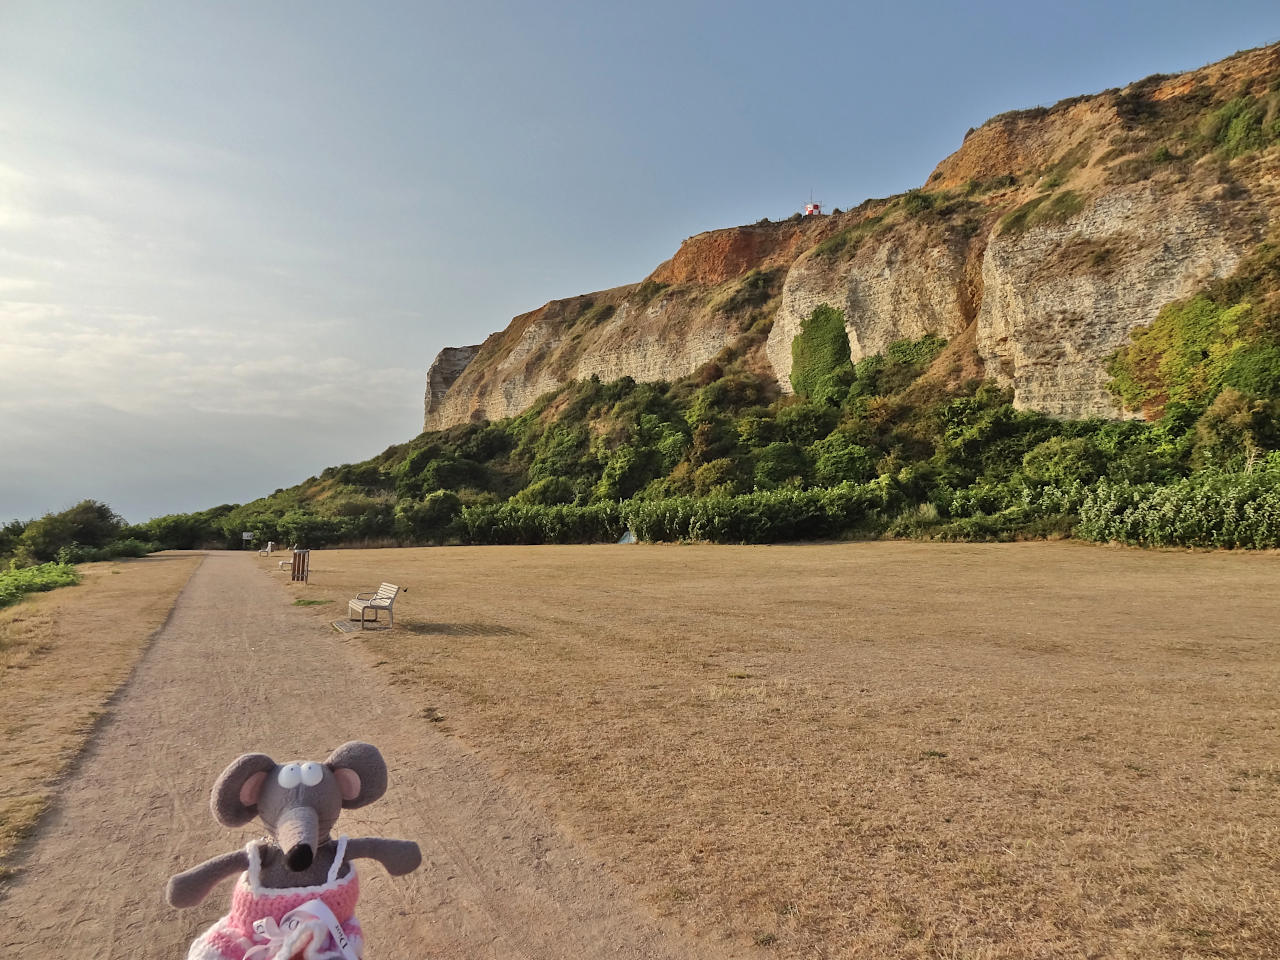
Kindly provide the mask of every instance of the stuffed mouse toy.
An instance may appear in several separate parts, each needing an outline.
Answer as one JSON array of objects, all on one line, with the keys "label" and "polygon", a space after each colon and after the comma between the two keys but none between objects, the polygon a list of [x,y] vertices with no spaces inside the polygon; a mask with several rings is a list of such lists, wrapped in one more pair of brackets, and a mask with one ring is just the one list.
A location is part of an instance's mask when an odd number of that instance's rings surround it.
[{"label": "stuffed mouse toy", "polygon": [[219,777],[212,790],[211,805],[214,816],[223,825],[234,829],[260,817],[270,838],[249,843],[243,850],[221,855],[169,879],[165,896],[173,907],[197,906],[220,880],[239,872],[229,913],[202,934],[191,946],[187,960],[359,960],[364,950],[361,929],[354,912],[359,890],[353,859],[375,858],[394,876],[410,873],[422,863],[418,845],[410,841],[371,837],[353,839],[329,836],[343,808],[358,808],[381,798],[387,787],[387,768],[379,751],[368,743],[350,742],[339,747],[323,762],[294,762],[279,764],[263,754],[246,754],[233,761]]}]

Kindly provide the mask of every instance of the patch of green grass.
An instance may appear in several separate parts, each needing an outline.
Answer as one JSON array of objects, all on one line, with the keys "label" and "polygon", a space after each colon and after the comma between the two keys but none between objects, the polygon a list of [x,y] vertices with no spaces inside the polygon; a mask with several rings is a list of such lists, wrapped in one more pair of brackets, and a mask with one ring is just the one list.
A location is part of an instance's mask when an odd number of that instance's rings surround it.
[{"label": "patch of green grass", "polygon": [[742,278],[737,288],[726,299],[723,307],[726,311],[733,312],[762,306],[774,296],[783,272],[777,269],[771,270],[753,269]]},{"label": "patch of green grass", "polygon": [[829,237],[817,245],[814,250],[814,255],[831,258],[851,257],[856,251],[863,240],[885,228],[884,213],[868,218]]},{"label": "patch of green grass", "polygon": [[1037,209],[1046,202],[1048,196],[1038,196],[1023,204],[1001,218],[999,225],[1001,235],[1024,232],[1031,224],[1031,218]]},{"label": "patch of green grass", "polygon": [[1066,190],[1055,194],[1047,194],[1036,197],[1007,214],[1000,220],[999,227],[1001,235],[1011,235],[1021,233],[1038,225],[1064,222],[1080,212],[1084,205],[1084,200],[1076,191]]},{"label": "patch of green grass", "polygon": [[1018,178],[1010,173],[983,180],[971,179],[965,183],[963,190],[964,196],[973,196],[1010,188],[1017,184]]},{"label": "patch of green grass", "polygon": [[611,304],[594,304],[582,313],[574,322],[574,327],[591,327],[609,320],[614,314],[616,310],[615,306]]},{"label": "patch of green grass", "polygon": [[1053,164],[1045,172],[1046,182],[1041,186],[1048,187],[1055,187],[1064,182],[1071,172],[1081,166],[1088,158],[1092,149],[1092,141],[1085,141],[1069,149]]},{"label": "patch of green grass", "polygon": [[936,199],[934,195],[919,189],[912,189],[902,196],[902,205],[908,214],[919,214],[927,212],[934,208]]},{"label": "patch of green grass", "polygon": [[334,601],[327,599],[309,599],[299,598],[294,601],[294,606],[310,606],[327,604]]},{"label": "patch of green grass", "polygon": [[1205,118],[1200,127],[1200,133],[1227,157],[1232,158],[1264,148],[1280,139],[1280,94],[1270,93],[1261,101],[1247,95],[1236,97]]},{"label": "patch of green grass", "polygon": [[645,306],[670,286],[666,283],[648,279],[641,283],[632,295],[632,299],[640,306]]}]

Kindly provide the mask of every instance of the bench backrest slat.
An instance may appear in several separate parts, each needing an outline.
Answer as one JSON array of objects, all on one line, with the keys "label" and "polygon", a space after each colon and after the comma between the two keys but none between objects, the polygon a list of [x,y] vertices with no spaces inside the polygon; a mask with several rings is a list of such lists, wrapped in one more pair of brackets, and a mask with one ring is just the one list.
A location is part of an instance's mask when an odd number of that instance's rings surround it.
[{"label": "bench backrest slat", "polygon": [[383,582],[379,588],[376,595],[376,599],[389,599],[396,596],[400,588],[396,585]]}]

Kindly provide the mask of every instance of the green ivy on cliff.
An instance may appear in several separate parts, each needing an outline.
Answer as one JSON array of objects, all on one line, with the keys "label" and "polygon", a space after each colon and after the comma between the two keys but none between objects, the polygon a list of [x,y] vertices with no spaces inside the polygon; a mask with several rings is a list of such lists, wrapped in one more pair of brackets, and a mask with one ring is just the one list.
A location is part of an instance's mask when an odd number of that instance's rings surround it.
[{"label": "green ivy on cliff", "polygon": [[816,307],[801,323],[801,329],[791,343],[792,360],[791,383],[796,395],[810,397],[824,378],[851,367],[850,345],[844,323],[844,312],[825,304]]},{"label": "green ivy on cliff", "polygon": [[1126,408],[1158,416],[1173,403],[1203,410],[1226,387],[1257,398],[1280,398],[1280,241],[1262,244],[1230,277],[1214,282],[1202,294],[1166,306],[1152,323],[1133,331],[1131,344],[1114,354],[1106,366],[1113,379],[1111,388]]}]

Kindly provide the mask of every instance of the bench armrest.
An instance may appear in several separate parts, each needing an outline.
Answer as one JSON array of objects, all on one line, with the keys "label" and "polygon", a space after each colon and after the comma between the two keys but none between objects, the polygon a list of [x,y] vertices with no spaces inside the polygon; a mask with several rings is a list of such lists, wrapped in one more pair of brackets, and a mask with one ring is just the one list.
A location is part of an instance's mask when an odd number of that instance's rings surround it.
[{"label": "bench armrest", "polygon": [[377,591],[364,591],[366,592],[361,592],[356,595],[355,599],[360,600],[368,600],[373,599],[376,595]]}]

